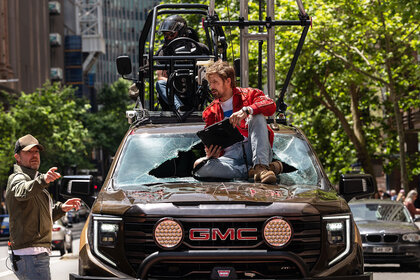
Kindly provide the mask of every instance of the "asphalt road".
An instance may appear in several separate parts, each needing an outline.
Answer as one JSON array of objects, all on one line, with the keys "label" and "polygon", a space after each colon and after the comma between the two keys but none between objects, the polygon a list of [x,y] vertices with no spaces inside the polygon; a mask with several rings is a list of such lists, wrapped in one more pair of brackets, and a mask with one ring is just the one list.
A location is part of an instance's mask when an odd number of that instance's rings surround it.
[{"label": "asphalt road", "polygon": [[[50,260],[50,264],[51,276],[53,280],[68,280],[70,273],[78,273],[78,261],[79,241],[80,233],[84,223],[77,223],[79,224],[74,224],[72,229],[73,235],[73,253],[60,256],[60,251],[53,251]],[[18,280],[18,279],[11,270],[11,263],[8,257],[7,246],[7,238],[5,241],[4,237],[0,242],[0,280]]]}]

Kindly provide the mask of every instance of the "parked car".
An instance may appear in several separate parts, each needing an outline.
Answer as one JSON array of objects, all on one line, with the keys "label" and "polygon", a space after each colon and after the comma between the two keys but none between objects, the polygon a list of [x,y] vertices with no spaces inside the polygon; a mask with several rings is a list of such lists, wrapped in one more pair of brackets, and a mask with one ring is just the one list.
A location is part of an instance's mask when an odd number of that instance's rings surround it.
[{"label": "parked car", "polygon": [[5,215],[0,215],[0,236],[2,237],[7,236],[5,237],[9,236],[9,217],[6,213]]},{"label": "parked car", "polygon": [[66,212],[65,216],[66,222],[71,223],[69,224],[79,223],[80,221],[79,212],[73,209],[67,212]]},{"label": "parked car", "polygon": [[403,267],[411,269],[416,269],[420,268],[420,230],[414,222],[405,206],[400,202],[388,200],[364,199],[350,202],[349,205],[352,211],[354,219],[359,229],[362,239],[365,263],[398,263]]},{"label": "parked car", "polygon": [[60,220],[55,221],[53,225],[52,234],[52,250],[58,250],[60,251],[60,255],[64,255],[67,250],[67,253],[72,253],[72,245],[73,237],[72,232],[69,228],[73,227],[71,226],[73,225],[64,223],[62,219],[58,219]]}]

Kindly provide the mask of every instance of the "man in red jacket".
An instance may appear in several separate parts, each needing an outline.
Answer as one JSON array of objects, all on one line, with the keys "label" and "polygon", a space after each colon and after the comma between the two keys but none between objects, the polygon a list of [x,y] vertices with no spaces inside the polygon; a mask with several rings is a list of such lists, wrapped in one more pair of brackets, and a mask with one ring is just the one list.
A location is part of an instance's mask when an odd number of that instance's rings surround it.
[{"label": "man in red jacket", "polygon": [[[230,123],[238,128],[240,132],[246,139],[242,142],[238,142],[223,150],[218,146],[205,147],[206,157],[198,159],[194,165],[197,177],[211,177],[228,179],[253,177],[256,182],[269,183],[271,184],[277,181],[276,175],[282,171],[282,164],[278,161],[271,163],[272,157],[272,145],[274,137],[274,133],[268,125],[264,116],[270,116],[274,114],[276,110],[276,106],[273,100],[266,96],[261,90],[249,88],[242,88],[236,87],[235,70],[226,62],[220,60],[206,68],[206,76],[213,95],[215,99],[206,109],[203,113],[203,118],[207,127],[226,118],[229,118]],[[248,165],[253,167],[248,171]]]}]

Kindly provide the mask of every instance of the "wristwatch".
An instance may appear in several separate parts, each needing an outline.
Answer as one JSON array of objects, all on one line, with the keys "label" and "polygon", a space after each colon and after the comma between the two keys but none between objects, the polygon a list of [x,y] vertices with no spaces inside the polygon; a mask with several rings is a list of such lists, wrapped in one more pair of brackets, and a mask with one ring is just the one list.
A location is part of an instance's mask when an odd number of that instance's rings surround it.
[{"label": "wristwatch", "polygon": [[246,113],[248,115],[252,114],[251,113],[249,107],[246,106],[242,108],[242,111]]}]

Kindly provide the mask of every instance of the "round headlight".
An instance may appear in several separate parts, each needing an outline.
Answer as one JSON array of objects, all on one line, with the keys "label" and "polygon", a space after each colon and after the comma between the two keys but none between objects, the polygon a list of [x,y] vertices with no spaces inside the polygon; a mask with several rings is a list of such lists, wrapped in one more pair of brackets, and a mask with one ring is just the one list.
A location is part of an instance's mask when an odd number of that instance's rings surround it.
[{"label": "round headlight", "polygon": [[177,247],[181,242],[184,236],[184,232],[182,226],[176,221],[170,218],[164,218],[159,221],[155,226],[153,234],[154,239],[156,243],[160,246],[165,249],[172,249]]},{"label": "round headlight", "polygon": [[264,239],[269,246],[276,247],[282,247],[286,245],[290,241],[292,234],[292,229],[290,225],[287,221],[282,218],[278,217],[273,217],[267,221],[264,227],[263,232]]},{"label": "round headlight", "polygon": [[411,233],[407,234],[404,234],[402,237],[403,240],[409,242],[420,242],[420,235],[417,233]]}]

